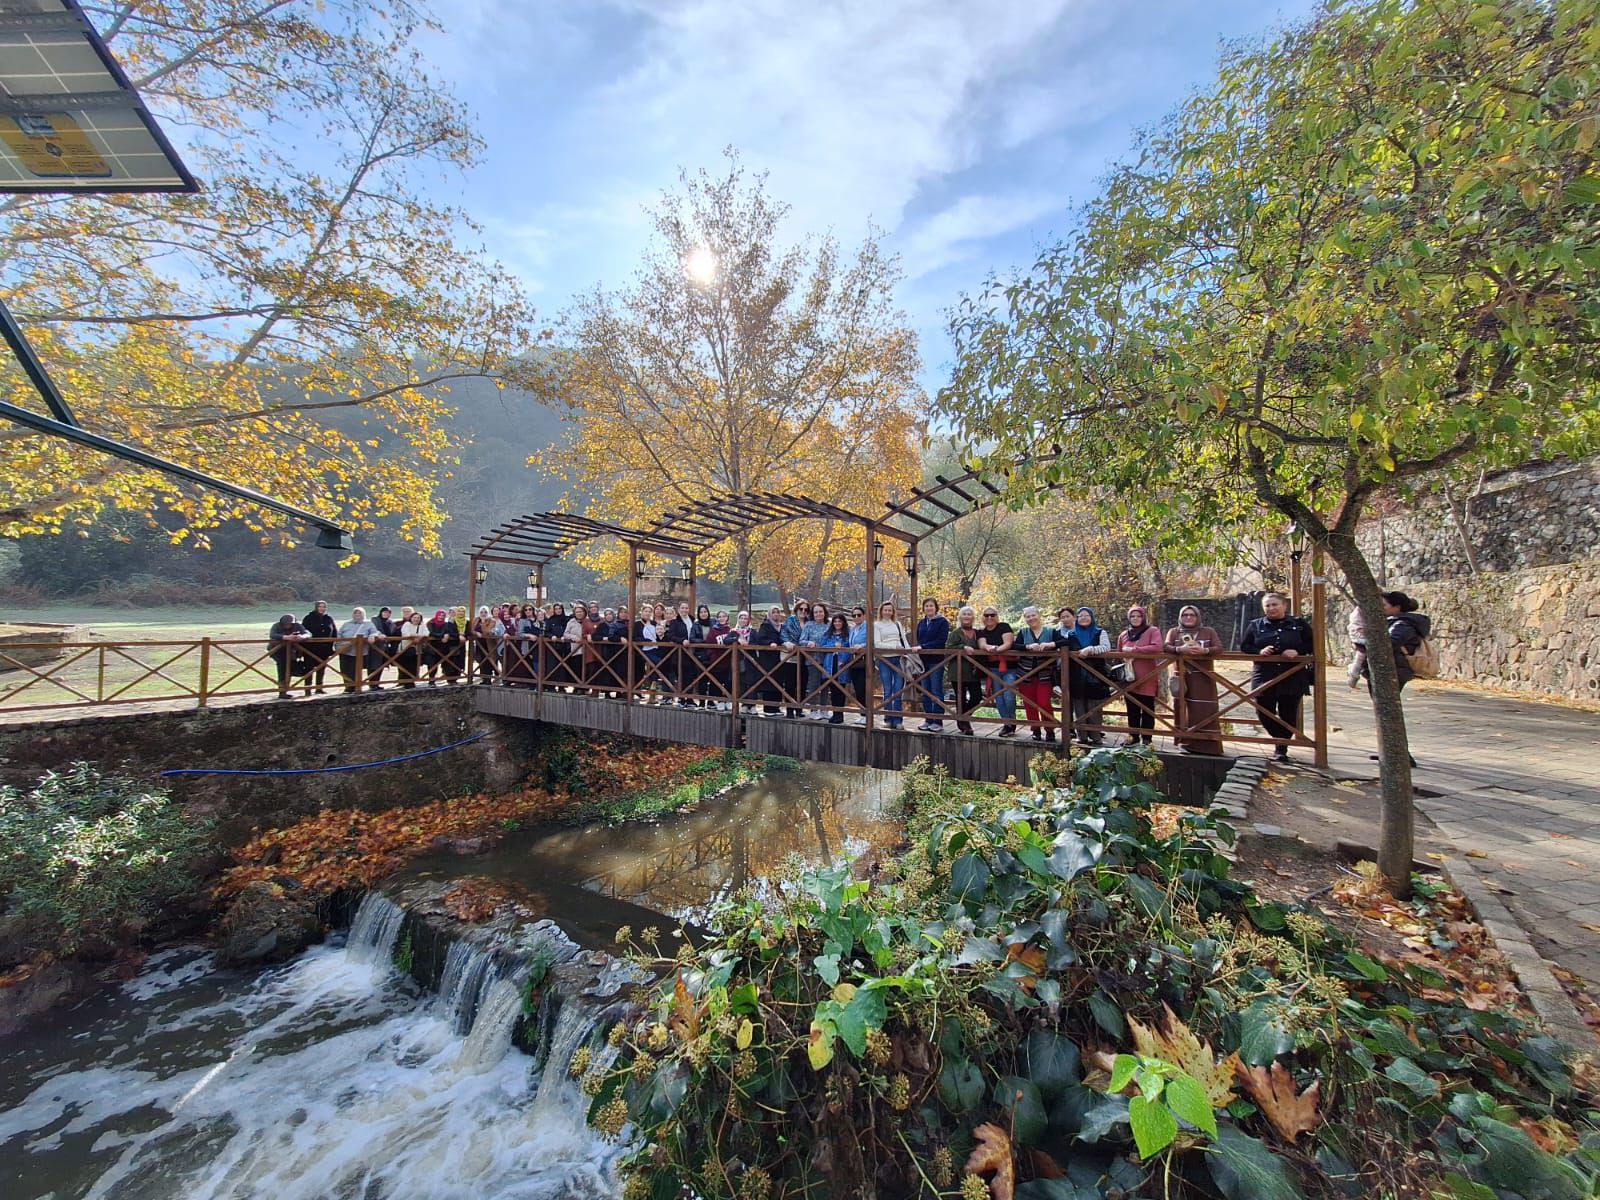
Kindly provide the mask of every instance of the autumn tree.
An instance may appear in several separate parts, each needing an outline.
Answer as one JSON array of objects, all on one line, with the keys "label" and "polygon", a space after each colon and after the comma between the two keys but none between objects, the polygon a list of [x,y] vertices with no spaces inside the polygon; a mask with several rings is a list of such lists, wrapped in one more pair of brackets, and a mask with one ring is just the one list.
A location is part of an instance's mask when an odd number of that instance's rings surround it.
[{"label": "autumn tree", "polygon": [[[1227,52],[1218,77],[1144,140],[1134,161],[1116,168],[1067,241],[1044,254],[1033,271],[967,304],[955,321],[960,360],[943,409],[996,455],[1016,454],[1036,431],[997,414],[1032,413],[1064,453],[1030,473],[1029,485],[1105,495],[1168,545],[1196,546],[1267,511],[1300,527],[1340,567],[1370,631],[1386,629],[1379,585],[1356,537],[1361,517],[1383,496],[1406,496],[1450,470],[1475,471],[1542,455],[1589,453],[1599,440],[1600,178],[1600,25],[1594,5],[1576,0],[1444,0],[1428,3],[1337,4],[1265,45]],[[1384,799],[1378,867],[1396,892],[1407,892],[1413,841],[1411,779],[1396,665],[1389,654],[1369,655]]]},{"label": "autumn tree", "polygon": [[[788,207],[770,196],[763,175],[748,176],[731,152],[726,174],[685,173],[653,210],[654,237],[631,285],[580,296],[561,324],[562,350],[548,356],[539,390],[568,412],[576,425],[569,443],[531,461],[558,469],[590,503],[590,513],[632,527],[651,526],[664,510],[725,494],[754,491],[803,493],[869,515],[917,478],[918,360],[915,339],[891,300],[899,269],[871,236],[847,253],[829,236],[787,244],[779,239]],[[825,521],[758,529],[713,550],[701,566],[707,573],[728,572],[742,583],[754,553],[760,574],[785,586],[819,588],[824,575],[861,565],[860,538]]]},{"label": "autumn tree", "polygon": [[[434,492],[456,449],[444,428],[451,382],[474,376],[504,381],[527,346],[531,313],[518,285],[494,262],[465,244],[473,229],[462,213],[425,197],[422,178],[469,167],[482,148],[463,109],[428,73],[413,44],[429,14],[411,0],[376,7],[356,0],[107,0],[82,6],[176,141],[204,189],[198,196],[12,197],[0,203],[0,286],[86,426],[364,527],[392,517],[402,536],[432,550],[442,518]],[[17,429],[0,430],[0,536],[55,532],[112,508],[158,515],[177,539],[237,516],[265,528],[277,520],[242,503],[175,485],[169,477]],[[7,396],[36,408],[38,402],[14,367],[2,377]]]}]

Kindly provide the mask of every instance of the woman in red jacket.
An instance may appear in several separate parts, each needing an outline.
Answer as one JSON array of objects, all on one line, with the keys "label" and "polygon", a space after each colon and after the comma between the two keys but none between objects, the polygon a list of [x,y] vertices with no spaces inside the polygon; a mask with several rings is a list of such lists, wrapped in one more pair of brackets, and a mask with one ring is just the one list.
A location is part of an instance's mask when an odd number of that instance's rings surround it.
[{"label": "woman in red jacket", "polygon": [[[1149,745],[1153,737],[1148,731],[1154,728],[1156,703],[1159,688],[1161,660],[1140,658],[1129,661],[1127,675],[1133,681],[1126,686],[1125,696],[1129,728],[1129,745],[1139,742]],[[1164,647],[1161,632],[1149,623],[1145,606],[1133,605],[1127,611],[1128,626],[1119,636],[1117,649],[1124,652],[1161,651]]]}]

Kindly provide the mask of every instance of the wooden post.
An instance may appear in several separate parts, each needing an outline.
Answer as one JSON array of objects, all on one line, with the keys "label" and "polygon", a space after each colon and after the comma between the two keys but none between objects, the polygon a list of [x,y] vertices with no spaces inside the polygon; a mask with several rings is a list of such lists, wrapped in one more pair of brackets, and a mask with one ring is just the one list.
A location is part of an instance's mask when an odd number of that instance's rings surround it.
[{"label": "wooden post", "polygon": [[916,624],[921,618],[918,578],[921,568],[919,542],[906,543],[916,557],[917,571],[909,574],[910,618],[913,623],[913,632]]},{"label": "wooden post", "polygon": [[1301,569],[1302,551],[1292,551],[1291,556],[1290,599],[1290,611],[1293,616],[1302,616],[1302,574]]},{"label": "wooden post", "polygon": [[198,708],[206,708],[209,686],[211,647],[211,638],[207,636],[201,639],[200,656],[200,670],[197,703]]},{"label": "wooden post", "polygon": [[[1329,766],[1327,695],[1327,677],[1328,673],[1326,584],[1323,577],[1324,565],[1323,556],[1319,550],[1312,558],[1312,590],[1315,674],[1314,679],[1315,734],[1314,763],[1318,768],[1325,769]],[[1382,648],[1387,653],[1388,646]]]},{"label": "wooden post", "polygon": [[467,615],[467,629],[464,634],[463,656],[467,681],[470,685],[478,673],[478,660],[481,650],[473,633],[477,616],[477,582],[478,558],[474,555],[469,558],[469,581]]},{"label": "wooden post", "polygon": [[353,639],[354,661],[353,691],[359,693],[365,685],[365,670],[366,666],[365,657],[367,646],[367,638],[362,634]]},{"label": "wooden post", "polygon": [[105,655],[106,647],[102,642],[98,647],[97,690],[96,694],[98,702],[105,702],[105,672],[106,668]]},{"label": "wooden post", "polygon": [[636,647],[632,637],[632,625],[642,619],[638,611],[638,599],[637,544],[624,542],[627,553],[628,599],[629,619],[624,641],[627,651],[627,685],[626,700],[630,703],[636,702],[637,680],[637,658],[642,652],[642,644]]},{"label": "wooden post", "polygon": [[688,556],[689,577],[688,584],[690,612],[692,617],[697,614],[697,555]]},{"label": "wooden post", "polygon": [[[874,678],[876,671],[874,656],[874,624],[876,618],[874,544],[876,537],[876,529],[872,523],[866,523],[864,527],[865,541],[864,549],[866,570],[865,603],[867,626],[865,648],[865,658],[864,717],[869,739],[874,729]],[[867,758],[870,765],[871,759],[870,753]]]}]

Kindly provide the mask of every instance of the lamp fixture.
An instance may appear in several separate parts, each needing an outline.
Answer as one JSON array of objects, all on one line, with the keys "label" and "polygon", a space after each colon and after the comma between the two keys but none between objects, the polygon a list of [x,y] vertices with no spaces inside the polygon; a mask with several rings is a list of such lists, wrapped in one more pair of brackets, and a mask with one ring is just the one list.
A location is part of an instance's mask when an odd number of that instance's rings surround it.
[{"label": "lamp fixture", "polygon": [[884,545],[880,539],[874,538],[872,545],[872,561],[874,569],[880,568],[882,562],[884,551]]},{"label": "lamp fixture", "polygon": [[918,569],[917,551],[915,545],[908,545],[902,556],[905,573],[912,577],[916,576]]},{"label": "lamp fixture", "polygon": [[1291,524],[1288,533],[1288,538],[1290,546],[1291,560],[1297,563],[1301,560],[1305,552],[1308,540],[1306,535],[1297,522]]},{"label": "lamp fixture", "polygon": [[475,569],[474,576],[477,585],[482,586],[487,583],[488,575],[488,569],[486,565],[479,561]]},{"label": "lamp fixture", "polygon": [[646,571],[646,555],[642,552],[636,552],[634,563],[635,577],[641,579],[645,577]]}]

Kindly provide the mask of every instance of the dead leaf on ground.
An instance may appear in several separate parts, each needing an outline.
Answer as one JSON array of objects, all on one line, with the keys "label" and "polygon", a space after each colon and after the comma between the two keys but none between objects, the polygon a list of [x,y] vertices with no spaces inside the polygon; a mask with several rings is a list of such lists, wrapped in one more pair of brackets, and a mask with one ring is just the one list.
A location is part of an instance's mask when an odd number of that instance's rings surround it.
[{"label": "dead leaf on ground", "polygon": [[1235,1053],[1220,1061],[1209,1043],[1203,1042],[1166,1006],[1160,1027],[1146,1026],[1131,1017],[1128,1021],[1137,1051],[1142,1055],[1159,1058],[1180,1068],[1202,1084],[1214,1108],[1223,1108],[1236,1098],[1233,1086],[1238,1057]]},{"label": "dead leaf on ground", "polygon": [[965,1165],[965,1172],[982,1176],[992,1175],[989,1185],[993,1200],[1013,1200],[1015,1187],[1015,1168],[1011,1139],[1005,1130],[992,1123],[986,1123],[973,1130],[976,1143]]},{"label": "dead leaf on ground", "polygon": [[1465,857],[1477,859],[1486,859],[1490,856],[1485,851],[1474,849],[1470,849],[1465,852]]},{"label": "dead leaf on ground", "polygon": [[1315,1081],[1303,1092],[1299,1092],[1292,1073],[1282,1063],[1274,1062],[1269,1069],[1236,1065],[1239,1080],[1278,1134],[1291,1144],[1301,1135],[1314,1129],[1319,1122],[1317,1105],[1320,1094],[1320,1081]]}]

